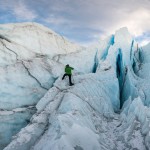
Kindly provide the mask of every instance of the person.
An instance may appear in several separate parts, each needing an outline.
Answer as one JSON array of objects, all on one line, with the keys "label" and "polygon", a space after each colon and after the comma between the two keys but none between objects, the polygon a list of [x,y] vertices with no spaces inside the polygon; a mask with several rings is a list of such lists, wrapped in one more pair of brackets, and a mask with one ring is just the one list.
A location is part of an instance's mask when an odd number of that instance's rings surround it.
[{"label": "person", "polygon": [[73,69],[74,71],[74,68],[70,67],[68,63],[65,68],[65,74],[63,75],[62,80],[67,76],[69,77],[69,82],[70,86],[74,85],[71,80],[72,72]]}]

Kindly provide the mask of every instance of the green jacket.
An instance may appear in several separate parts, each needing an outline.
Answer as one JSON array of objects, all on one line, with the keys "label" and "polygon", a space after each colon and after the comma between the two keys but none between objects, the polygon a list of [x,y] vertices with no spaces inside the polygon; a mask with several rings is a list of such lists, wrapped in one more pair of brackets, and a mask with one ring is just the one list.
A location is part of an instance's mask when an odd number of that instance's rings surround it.
[{"label": "green jacket", "polygon": [[65,67],[65,73],[71,75],[72,74],[72,70],[74,70],[74,68],[73,68],[69,66],[70,67]]}]

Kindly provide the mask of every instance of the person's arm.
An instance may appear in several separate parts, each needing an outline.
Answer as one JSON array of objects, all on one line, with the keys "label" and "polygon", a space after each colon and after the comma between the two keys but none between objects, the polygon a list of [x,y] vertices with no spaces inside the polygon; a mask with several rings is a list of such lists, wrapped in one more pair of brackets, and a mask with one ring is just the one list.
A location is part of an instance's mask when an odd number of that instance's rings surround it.
[{"label": "person's arm", "polygon": [[74,68],[72,67],[69,68],[72,70],[74,70]]}]

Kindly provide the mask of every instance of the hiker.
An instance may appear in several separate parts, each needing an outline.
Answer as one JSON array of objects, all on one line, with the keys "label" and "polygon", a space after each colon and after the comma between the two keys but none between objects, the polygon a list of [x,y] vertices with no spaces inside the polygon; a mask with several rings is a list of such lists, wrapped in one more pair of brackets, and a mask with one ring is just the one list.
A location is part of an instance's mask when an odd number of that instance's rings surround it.
[{"label": "hiker", "polygon": [[71,80],[72,72],[73,69],[74,71],[74,68],[70,67],[68,63],[65,68],[65,73],[63,77],[62,76],[62,80],[66,77],[64,76],[69,76],[69,82],[70,86],[74,85]]}]

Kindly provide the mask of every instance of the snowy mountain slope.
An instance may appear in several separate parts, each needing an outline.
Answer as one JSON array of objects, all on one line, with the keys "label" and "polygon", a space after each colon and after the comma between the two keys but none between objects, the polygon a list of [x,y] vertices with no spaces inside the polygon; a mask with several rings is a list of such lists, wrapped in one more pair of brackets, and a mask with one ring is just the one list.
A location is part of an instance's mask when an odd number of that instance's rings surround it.
[{"label": "snowy mountain slope", "polygon": [[[35,110],[25,116],[26,112],[21,112],[23,120],[21,124],[16,118],[16,126],[14,126],[14,123],[9,122],[12,118],[19,115],[12,110],[18,108],[25,109],[30,106],[34,106],[44,95],[49,89],[57,78],[64,73],[64,67],[66,63],[65,61],[58,60],[59,57],[67,60],[68,63],[74,66],[75,70],[82,70],[81,73],[87,72],[85,73],[91,72],[95,59],[95,51],[90,52],[91,55],[88,56],[90,50],[86,50],[86,49],[70,42],[49,29],[38,24],[34,23],[25,23],[21,24],[16,24],[0,25],[0,54],[1,52],[0,60],[0,70],[1,74],[0,79],[1,84],[0,91],[0,118],[2,126],[8,121],[8,126],[5,127],[5,131],[3,128],[0,129],[0,137],[1,141],[0,148],[6,146],[10,141],[11,136],[17,133],[20,129],[26,125],[26,120],[30,120],[29,119],[35,111]],[[88,58],[88,65],[86,59],[83,59],[85,55],[89,57]],[[39,34],[36,34],[37,31],[33,30],[34,27],[38,30]],[[78,61],[73,62],[72,59],[78,59]],[[5,139],[6,135],[10,138]],[[83,65],[78,63],[82,61]],[[70,58],[66,55],[70,54]],[[8,115],[7,111],[11,112]],[[37,40],[39,42],[37,45]],[[86,68],[84,67],[86,63]],[[46,46],[45,41],[47,44]]]},{"label": "snowy mountain slope", "polygon": [[[14,47],[16,43],[18,48],[19,45],[27,49],[28,51],[25,53],[24,51],[23,53],[19,51],[20,52],[19,55],[28,53],[28,57],[31,58],[30,53],[32,52],[38,54],[48,55],[52,57],[58,54],[65,54],[79,50],[81,50],[81,47],[76,44],[70,42],[66,39],[48,28],[36,23],[20,23],[16,24],[8,24],[0,25],[0,35],[7,38],[10,42],[14,44]],[[14,48],[14,51],[18,49]]]},{"label": "snowy mountain slope", "polygon": [[[24,128],[14,137],[12,141],[4,150],[19,150],[21,149],[26,150],[30,149],[41,150],[63,150],[61,149],[70,150],[119,150],[126,149],[130,150],[133,149],[144,150],[149,149],[150,145],[149,128],[149,103],[149,83],[148,76],[144,70],[144,66],[146,66],[150,59],[147,54],[149,50],[149,46],[137,50],[137,44],[128,32],[127,28],[122,28],[116,32],[116,33],[105,40],[85,51],[66,55],[60,54],[52,59],[58,63],[68,63],[70,57],[72,64],[78,68],[74,76],[75,85],[72,87],[68,87],[68,80],[66,79],[62,82],[61,77],[56,80],[52,88],[50,88],[43,98],[36,104],[37,111],[31,119],[29,124]],[[83,61],[84,56],[86,56],[88,61]],[[78,60],[77,62],[73,62],[74,58]],[[86,74],[80,74],[83,70]],[[80,62],[83,67],[84,68],[80,68]],[[86,68],[88,62],[90,62]],[[120,110],[120,106],[123,108]]]}]

